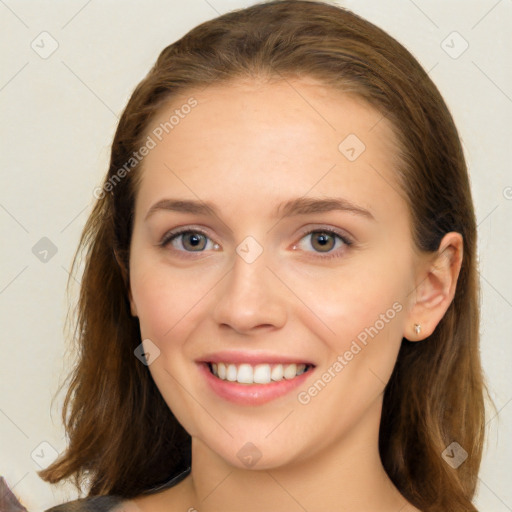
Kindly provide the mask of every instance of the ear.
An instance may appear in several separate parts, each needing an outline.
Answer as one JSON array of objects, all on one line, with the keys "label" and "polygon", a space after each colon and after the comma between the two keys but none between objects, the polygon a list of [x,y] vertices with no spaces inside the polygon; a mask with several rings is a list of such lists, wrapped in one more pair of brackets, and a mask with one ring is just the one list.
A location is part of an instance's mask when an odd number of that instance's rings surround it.
[{"label": "ear", "polygon": [[[420,341],[430,336],[445,314],[454,297],[463,257],[463,239],[461,234],[456,232],[450,232],[443,237],[438,249],[433,257],[429,257],[425,264],[421,266],[421,270],[417,278],[419,284],[411,294],[412,301],[407,320],[404,337],[410,341]],[[415,324],[422,328],[418,334],[415,330]]]},{"label": "ear", "polygon": [[117,264],[119,268],[125,285],[125,289],[127,290],[130,306],[132,316],[138,316],[134,301],[132,295],[128,277],[128,270],[122,260],[118,252],[114,248],[114,254]]}]

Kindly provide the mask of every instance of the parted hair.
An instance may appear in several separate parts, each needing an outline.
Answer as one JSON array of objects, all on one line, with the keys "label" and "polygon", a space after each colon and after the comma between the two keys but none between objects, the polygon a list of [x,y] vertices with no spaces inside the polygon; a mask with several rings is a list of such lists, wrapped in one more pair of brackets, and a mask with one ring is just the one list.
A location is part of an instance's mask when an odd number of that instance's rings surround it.
[{"label": "parted hair", "polygon": [[[419,344],[403,339],[396,364],[384,393],[379,439],[380,458],[388,475],[406,499],[424,512],[477,511],[472,503],[483,449],[485,420],[484,405],[487,392],[479,355],[479,288],[476,253],[476,222],[467,168],[457,129],[447,106],[430,77],[408,50],[383,30],[346,9],[322,1],[282,0],[255,4],[202,23],[162,51],[153,67],[133,92],[121,116],[112,145],[110,162],[104,185],[118,173],[141,147],[156,115],[176,97],[198,88],[241,80],[277,81],[305,77],[317,79],[334,90],[358,96],[389,120],[398,139],[396,181],[408,205],[416,250],[426,253],[437,251],[444,234],[454,231],[463,236],[463,259],[454,299],[433,333]],[[148,369],[133,354],[141,340],[139,320],[131,315],[129,300],[129,251],[140,168],[140,162],[99,196],[85,226],[73,263],[73,269],[84,263],[73,333],[77,357],[69,378],[62,414],[69,446],[53,464],[38,474],[51,484],[71,478],[79,490],[88,483],[88,496],[115,494],[130,499],[184,471],[190,463],[191,440],[161,396]],[[455,470],[442,458],[442,453],[454,440],[469,454],[467,460]]]}]

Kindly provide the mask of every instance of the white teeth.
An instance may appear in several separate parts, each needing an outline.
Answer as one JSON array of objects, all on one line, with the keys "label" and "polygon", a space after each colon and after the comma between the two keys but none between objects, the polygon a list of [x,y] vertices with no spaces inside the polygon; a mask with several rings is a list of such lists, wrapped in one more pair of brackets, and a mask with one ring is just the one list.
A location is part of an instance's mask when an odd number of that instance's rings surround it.
[{"label": "white teeth", "polygon": [[297,365],[295,364],[291,364],[285,367],[284,370],[284,378],[287,379],[291,379],[295,377],[296,375]]},{"label": "white teeth", "polygon": [[226,375],[226,379],[233,382],[237,380],[237,368],[235,365],[231,364],[230,363],[227,367]]},{"label": "white teeth", "polygon": [[268,384],[271,380],[271,369],[269,364],[260,364],[254,367],[253,378],[253,383]]},{"label": "white teeth", "polygon": [[220,363],[211,363],[211,367],[212,373],[222,380],[247,384],[268,384],[273,381],[280,381],[284,379],[290,380],[304,373],[307,368],[307,364],[296,364],[294,363],[285,365],[281,364],[259,364],[254,366],[245,363],[238,365],[219,362]]},{"label": "white teeth", "polygon": [[250,384],[253,383],[253,368],[248,364],[241,364],[238,369],[237,377],[237,381],[240,383]]},{"label": "white teeth", "polygon": [[274,381],[281,381],[283,378],[284,374],[283,365],[278,365],[274,366],[271,373],[271,379]]}]

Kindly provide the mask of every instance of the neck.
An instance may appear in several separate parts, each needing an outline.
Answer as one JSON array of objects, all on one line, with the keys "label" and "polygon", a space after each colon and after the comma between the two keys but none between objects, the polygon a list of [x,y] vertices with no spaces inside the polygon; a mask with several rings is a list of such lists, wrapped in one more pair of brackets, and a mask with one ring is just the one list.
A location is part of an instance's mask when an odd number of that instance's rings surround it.
[{"label": "neck", "polygon": [[241,510],[245,512],[268,511],[297,511],[318,512],[328,510],[337,510],[346,512],[391,511],[410,511],[405,500],[394,486],[383,468],[378,451],[378,433],[382,400],[382,395],[368,410],[358,423],[334,445],[287,465],[265,469],[247,469],[229,465],[200,440],[192,437],[192,469],[187,481],[187,500],[193,510],[204,512]]}]

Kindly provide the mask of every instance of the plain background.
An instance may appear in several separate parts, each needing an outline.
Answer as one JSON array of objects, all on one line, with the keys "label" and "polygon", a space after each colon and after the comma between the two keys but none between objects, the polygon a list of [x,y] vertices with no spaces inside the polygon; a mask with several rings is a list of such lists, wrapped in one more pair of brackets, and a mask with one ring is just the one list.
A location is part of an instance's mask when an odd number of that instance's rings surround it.
[{"label": "plain background", "polygon": [[[37,477],[38,463],[45,465],[67,445],[60,418],[63,391],[52,406],[51,400],[70,368],[71,359],[63,329],[67,309],[66,280],[78,239],[94,200],[92,193],[106,171],[110,145],[119,116],[136,84],[143,78],[161,50],[201,22],[228,11],[256,3],[242,0],[126,1],[73,0],[67,2],[0,0],[1,69],[0,74],[1,163],[0,218],[2,233],[0,300],[2,330],[0,368],[0,472],[30,512],[36,512],[77,496],[69,485],[50,486]],[[512,204],[511,142],[512,100],[512,63],[509,54],[512,31],[512,0],[434,1],[414,0],[341,0],[335,3],[349,8],[388,31],[417,57],[439,88],[451,110],[461,135],[469,167],[478,222],[482,312],[482,361],[499,414],[490,413],[488,420],[489,433],[475,503],[482,512],[512,511],[510,476],[512,469],[512,395],[510,364],[512,360],[512,273],[510,269]]]}]

